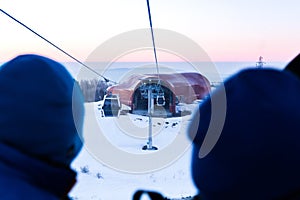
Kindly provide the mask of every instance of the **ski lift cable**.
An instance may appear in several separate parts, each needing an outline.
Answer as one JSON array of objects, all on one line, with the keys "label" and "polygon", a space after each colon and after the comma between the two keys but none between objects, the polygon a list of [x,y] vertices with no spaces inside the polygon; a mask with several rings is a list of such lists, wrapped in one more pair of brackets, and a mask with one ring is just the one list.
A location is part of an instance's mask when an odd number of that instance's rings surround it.
[{"label": "ski lift cable", "polygon": [[92,72],[101,77],[107,82],[109,82],[116,83],[116,82],[109,79],[105,77],[96,71],[79,60],[55,44],[38,33],[14,17],[6,12],[4,10],[0,9],[1,12],[19,24],[33,33],[37,36],[51,45],[66,55],[80,64]]},{"label": "ski lift cable", "polygon": [[154,35],[152,23],[152,20],[151,13],[149,0],[147,0],[148,15],[149,17],[150,27],[151,31],[152,41],[153,48],[155,60],[157,72],[158,81],[158,85],[160,85],[160,81],[159,72],[158,62],[156,50]]}]

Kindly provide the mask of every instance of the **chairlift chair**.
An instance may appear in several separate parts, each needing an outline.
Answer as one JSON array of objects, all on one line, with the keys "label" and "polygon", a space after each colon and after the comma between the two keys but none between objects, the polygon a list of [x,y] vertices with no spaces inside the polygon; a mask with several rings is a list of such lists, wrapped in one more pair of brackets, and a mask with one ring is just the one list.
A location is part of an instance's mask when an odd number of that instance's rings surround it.
[{"label": "chairlift chair", "polygon": [[158,106],[164,106],[165,104],[165,98],[164,93],[160,87],[160,90],[157,95],[156,100],[157,107]]},{"label": "chairlift chair", "polygon": [[105,117],[111,116],[115,116],[119,117],[121,108],[120,100],[118,95],[114,95],[108,94],[110,95],[105,95],[102,108]]}]

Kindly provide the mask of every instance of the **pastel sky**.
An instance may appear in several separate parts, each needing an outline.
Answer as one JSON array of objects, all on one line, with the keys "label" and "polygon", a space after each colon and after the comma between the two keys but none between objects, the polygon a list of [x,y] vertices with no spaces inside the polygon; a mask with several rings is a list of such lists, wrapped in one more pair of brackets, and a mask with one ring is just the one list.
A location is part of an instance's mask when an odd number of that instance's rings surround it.
[{"label": "pastel sky", "polygon": [[[262,56],[268,61],[289,61],[300,52],[300,28],[299,24],[300,14],[299,10],[300,6],[300,0],[197,0],[150,0],[153,24],[154,28],[166,29],[180,33],[194,41],[203,48],[212,61],[257,61],[258,57]],[[146,0],[50,0],[43,1],[37,0],[1,0],[0,8],[12,15],[52,42],[83,62],[94,49],[109,39],[124,32],[142,28],[149,28],[149,24]],[[53,58],[60,61],[71,61],[69,58],[39,38],[10,19],[0,12],[0,61],[5,61],[21,53],[39,53]],[[143,53],[139,52],[138,56],[132,55],[125,56],[121,61],[137,61],[150,60],[154,57],[149,52]],[[161,61],[170,61],[177,59],[162,53],[158,55]]]}]

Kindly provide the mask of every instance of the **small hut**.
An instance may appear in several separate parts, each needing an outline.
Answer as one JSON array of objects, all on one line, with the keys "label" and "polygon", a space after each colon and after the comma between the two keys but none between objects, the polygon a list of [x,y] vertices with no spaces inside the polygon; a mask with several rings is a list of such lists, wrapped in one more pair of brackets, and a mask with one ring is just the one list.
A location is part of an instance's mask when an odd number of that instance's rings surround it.
[{"label": "small hut", "polygon": [[148,101],[147,92],[145,88],[151,87],[154,101],[154,110],[156,113],[160,113],[155,111],[163,111],[168,116],[173,116],[177,114],[176,109],[176,105],[179,103],[184,103],[188,104],[192,103],[196,100],[203,99],[210,91],[210,84],[207,78],[198,73],[190,72],[188,73],[158,74],[160,75],[155,74],[137,74],[131,75],[128,79],[117,85],[112,86],[107,89],[108,93],[115,94],[119,95],[121,103],[126,105],[131,108],[131,113],[142,114],[146,115],[148,110]]}]

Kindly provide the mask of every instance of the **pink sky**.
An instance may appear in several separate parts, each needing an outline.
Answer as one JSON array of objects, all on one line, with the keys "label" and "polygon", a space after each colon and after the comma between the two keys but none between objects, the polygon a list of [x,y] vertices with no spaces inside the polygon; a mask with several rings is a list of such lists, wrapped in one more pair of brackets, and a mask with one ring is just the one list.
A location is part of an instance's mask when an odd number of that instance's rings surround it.
[{"label": "pink sky", "polygon": [[[191,39],[204,49],[212,61],[256,61],[260,55],[269,61],[282,61],[287,62],[300,52],[300,26],[298,26],[300,17],[300,1],[296,0],[277,1],[269,0],[261,1],[257,0],[247,1],[234,0],[226,1],[208,1],[192,0],[188,1],[174,0],[151,0],[150,3],[152,11],[153,27],[175,31]],[[32,0],[14,0],[2,2],[1,8],[15,17],[81,61],[85,61],[91,52],[110,38],[127,31],[142,28],[149,28],[146,2],[138,0],[131,0],[130,5],[126,1],[116,0],[89,0],[82,2],[72,2],[72,9],[70,9],[68,2],[55,0],[39,2]],[[0,61],[5,61],[19,54],[28,53],[38,53],[60,61],[70,61],[72,60],[7,17],[0,13],[0,50],[1,54]],[[124,57],[119,61],[149,61],[153,60],[153,54],[140,52],[138,56],[133,54]],[[180,60],[175,56],[159,52],[159,61],[176,61]]]}]

